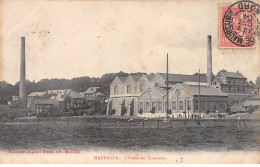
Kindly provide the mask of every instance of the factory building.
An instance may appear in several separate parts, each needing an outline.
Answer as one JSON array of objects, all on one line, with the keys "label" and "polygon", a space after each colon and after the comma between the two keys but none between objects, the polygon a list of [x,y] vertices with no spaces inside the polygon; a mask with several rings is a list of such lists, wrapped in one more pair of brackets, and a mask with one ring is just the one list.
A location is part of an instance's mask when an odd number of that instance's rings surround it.
[{"label": "factory building", "polygon": [[[142,75],[132,74],[125,76],[116,76],[110,86],[110,97],[107,109],[107,115],[146,116],[152,116],[150,115],[158,117],[166,116],[166,101],[167,73],[158,73],[154,75],[140,74]],[[214,86],[212,86],[213,77],[212,68],[212,55],[211,36],[208,36],[207,65],[207,76],[196,74],[192,75],[174,74],[168,74],[169,103],[169,107],[172,111],[173,115],[185,113],[189,111],[193,114],[215,112],[225,112],[228,104],[228,97],[226,93]]]},{"label": "factory building", "polygon": [[51,95],[47,92],[30,92],[32,93],[28,94],[27,99],[27,107],[30,107],[31,104],[34,99],[46,99],[50,97]]},{"label": "factory building", "polygon": [[116,76],[115,78],[110,85],[110,98],[109,100],[107,114],[110,115],[112,114],[112,109],[115,113],[115,115],[120,115],[137,116],[138,104],[138,98],[140,94],[141,93],[145,91],[148,87],[152,85],[150,81],[153,75],[153,74],[149,75],[141,73],[135,73],[137,74],[133,74],[126,76]]},{"label": "factory building", "polygon": [[59,107],[61,107],[57,99],[34,99],[31,103],[30,108],[31,110],[37,112],[35,113],[48,112],[52,112],[56,110],[60,110],[61,108]]},{"label": "factory building", "polygon": [[246,77],[241,73],[239,71],[235,72],[229,72],[225,70],[220,70],[217,74],[213,82],[213,85],[220,90],[228,95],[228,99],[229,103],[235,102],[236,101],[240,101],[244,100],[247,96],[251,95],[253,91],[253,86],[249,84]]},{"label": "factory building", "polygon": [[[142,74],[138,73],[136,74],[131,74],[127,76],[121,77],[123,76],[116,76],[112,82],[110,86],[110,97],[108,105],[108,112],[107,110],[108,115],[112,115],[112,110],[114,110],[116,116],[117,115],[138,116],[138,112],[140,109],[140,103],[139,103],[141,99],[145,98],[144,92],[146,92],[151,89],[154,91],[160,92],[158,95],[162,97],[166,92],[166,73],[162,73],[152,74],[149,75],[144,73]],[[173,86],[178,83],[191,82],[199,82],[199,75],[197,74],[192,75],[174,74],[168,74],[168,80],[170,89]],[[200,78],[201,83],[205,83],[205,85],[207,81],[207,77],[205,75],[201,75]],[[156,108],[157,113],[158,113],[158,109],[164,111],[163,105],[159,104],[160,106]],[[145,115],[147,108],[144,107],[144,115]],[[154,114],[159,116],[160,114]],[[142,105],[145,106],[145,104]],[[162,110],[161,107],[159,107],[162,106]]]},{"label": "factory building", "polygon": [[[165,116],[165,112],[164,111],[166,110],[165,105],[166,100],[164,98],[166,94],[166,89],[158,87],[159,86],[151,86],[143,92],[138,98],[139,105],[138,108],[138,116],[141,117],[156,117]],[[152,112],[151,114],[151,110]]]},{"label": "factory building", "polygon": [[88,105],[91,105],[95,103],[95,102],[104,103],[105,101],[105,96],[104,94],[100,92],[100,87],[90,87],[84,92],[82,92],[83,95],[85,100],[88,102]]},{"label": "factory building", "polygon": [[[173,113],[169,115],[176,118],[178,115],[185,116],[191,116],[192,114],[197,115],[203,113],[216,112],[214,111],[222,112],[226,112],[227,102],[228,96],[213,86],[209,85],[205,83],[201,83],[200,88],[200,95],[199,92],[199,83],[195,82],[186,82],[184,83],[178,83],[173,86],[169,91],[169,108]],[[166,117],[166,100],[167,102],[166,95],[166,89],[163,89],[157,86],[150,87],[144,92],[140,95],[138,99],[139,103],[139,108],[138,117]],[[200,112],[199,109],[199,98],[200,100]]]},{"label": "factory building", "polygon": [[31,92],[28,96],[28,101],[27,105],[31,111],[40,111],[38,112],[44,111],[39,109],[39,107],[43,108],[46,106],[46,107],[50,106],[51,111],[54,111],[54,109],[61,111],[67,111],[70,109],[79,109],[84,107],[84,102],[90,104],[97,102],[104,103],[104,94],[99,91],[99,89],[95,89],[98,87],[92,87],[87,90],[88,91],[82,92],[77,92],[70,89],[50,90],[44,91],[46,92]]},{"label": "factory building", "polygon": [[174,88],[173,86],[169,92],[169,107],[172,111],[173,115],[186,113],[187,114],[197,114],[215,112],[224,112],[226,111],[228,96],[224,93],[222,92],[218,89],[211,85],[201,83],[200,86],[200,90],[199,87],[199,83],[179,83],[174,86]]}]

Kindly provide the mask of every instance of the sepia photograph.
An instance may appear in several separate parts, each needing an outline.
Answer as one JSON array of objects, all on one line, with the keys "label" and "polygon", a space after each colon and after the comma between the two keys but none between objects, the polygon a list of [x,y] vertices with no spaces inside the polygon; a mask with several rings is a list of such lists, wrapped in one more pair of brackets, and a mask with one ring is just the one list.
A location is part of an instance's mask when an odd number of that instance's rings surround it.
[{"label": "sepia photograph", "polygon": [[260,48],[260,0],[182,0],[130,0],[124,1],[114,0],[0,0],[0,164],[158,164],[260,164],[260,135]]}]

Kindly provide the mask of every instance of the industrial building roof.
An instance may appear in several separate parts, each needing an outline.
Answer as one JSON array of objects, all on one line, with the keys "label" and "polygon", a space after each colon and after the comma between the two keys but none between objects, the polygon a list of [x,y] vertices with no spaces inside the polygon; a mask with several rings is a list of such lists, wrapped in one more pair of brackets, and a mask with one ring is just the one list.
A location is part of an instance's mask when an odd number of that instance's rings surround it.
[{"label": "industrial building roof", "polygon": [[58,90],[48,90],[48,93],[51,94],[52,93],[64,95],[66,93],[72,92],[71,91],[71,89],[62,89]]},{"label": "industrial building roof", "polygon": [[145,75],[149,81],[154,77],[154,74],[139,73],[131,73],[133,74],[129,74],[128,76],[117,76],[122,82],[124,82],[129,75],[130,76],[136,81],[137,81],[142,77],[140,76]]},{"label": "industrial building roof", "polygon": [[100,92],[95,93],[96,96],[104,96],[104,94]]},{"label": "industrial building roof", "polygon": [[224,76],[228,77],[237,78],[246,78],[243,74],[238,72],[239,71],[235,72],[229,72],[225,70],[221,70],[220,72],[219,70],[219,74],[221,72]]},{"label": "industrial building roof", "polygon": [[46,94],[48,92],[32,92],[27,96],[42,96]]},{"label": "industrial building roof", "polygon": [[153,90],[154,89],[162,95],[162,96],[166,94],[166,89],[161,88],[158,86],[152,86]]},{"label": "industrial building roof", "polygon": [[72,91],[68,94],[72,97],[71,98],[75,99],[79,98],[83,98],[84,96],[84,95],[78,92]]},{"label": "industrial building roof", "polygon": [[[205,96],[226,96],[227,98],[227,95],[218,89],[213,86],[209,85],[200,85],[200,95]],[[191,94],[195,95],[199,95],[199,85],[190,85],[186,83],[179,83],[176,85],[179,85],[191,93]]]},{"label": "industrial building roof", "polygon": [[[198,75],[192,75],[176,74],[168,74],[168,78],[169,82],[174,82],[178,83],[187,82],[199,82],[199,78]],[[207,77],[204,75],[200,75],[200,82],[202,82],[206,83],[207,81]],[[167,80],[167,74],[165,73],[157,73],[159,74],[164,78],[162,79]]]},{"label": "industrial building roof", "polygon": [[93,94],[97,92],[100,87],[90,87],[83,93],[92,94]]}]

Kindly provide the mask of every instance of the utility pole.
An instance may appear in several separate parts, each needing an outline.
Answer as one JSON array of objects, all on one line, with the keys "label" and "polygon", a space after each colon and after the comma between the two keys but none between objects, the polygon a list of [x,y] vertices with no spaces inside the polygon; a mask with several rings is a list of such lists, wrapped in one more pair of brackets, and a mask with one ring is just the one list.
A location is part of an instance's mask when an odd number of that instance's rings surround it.
[{"label": "utility pole", "polygon": [[[189,118],[189,106],[190,104],[189,97],[187,97],[188,101],[187,107],[188,113],[188,120]],[[185,101],[186,101],[186,100],[185,99]]]},{"label": "utility pole", "polygon": [[198,111],[200,115],[200,68],[199,70],[198,76],[199,80],[199,90],[198,103]]},{"label": "utility pole", "polygon": [[166,106],[167,120],[169,116],[168,117],[169,103],[169,99],[168,86],[168,52],[167,55],[167,75],[166,79],[167,77],[166,86],[166,92],[167,90],[166,95]]}]

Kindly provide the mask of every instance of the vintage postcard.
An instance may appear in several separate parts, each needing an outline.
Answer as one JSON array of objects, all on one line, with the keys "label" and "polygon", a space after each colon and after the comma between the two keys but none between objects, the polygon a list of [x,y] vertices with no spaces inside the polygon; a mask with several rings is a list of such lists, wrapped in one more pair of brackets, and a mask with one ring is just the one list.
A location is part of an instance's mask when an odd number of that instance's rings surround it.
[{"label": "vintage postcard", "polygon": [[111,0],[0,0],[0,163],[6,164],[23,163],[44,163],[123,164],[230,164],[260,163],[260,119],[259,115],[260,91],[260,52],[259,48],[260,30],[260,1],[236,0],[165,0],[155,1],[131,0],[125,1]]}]

